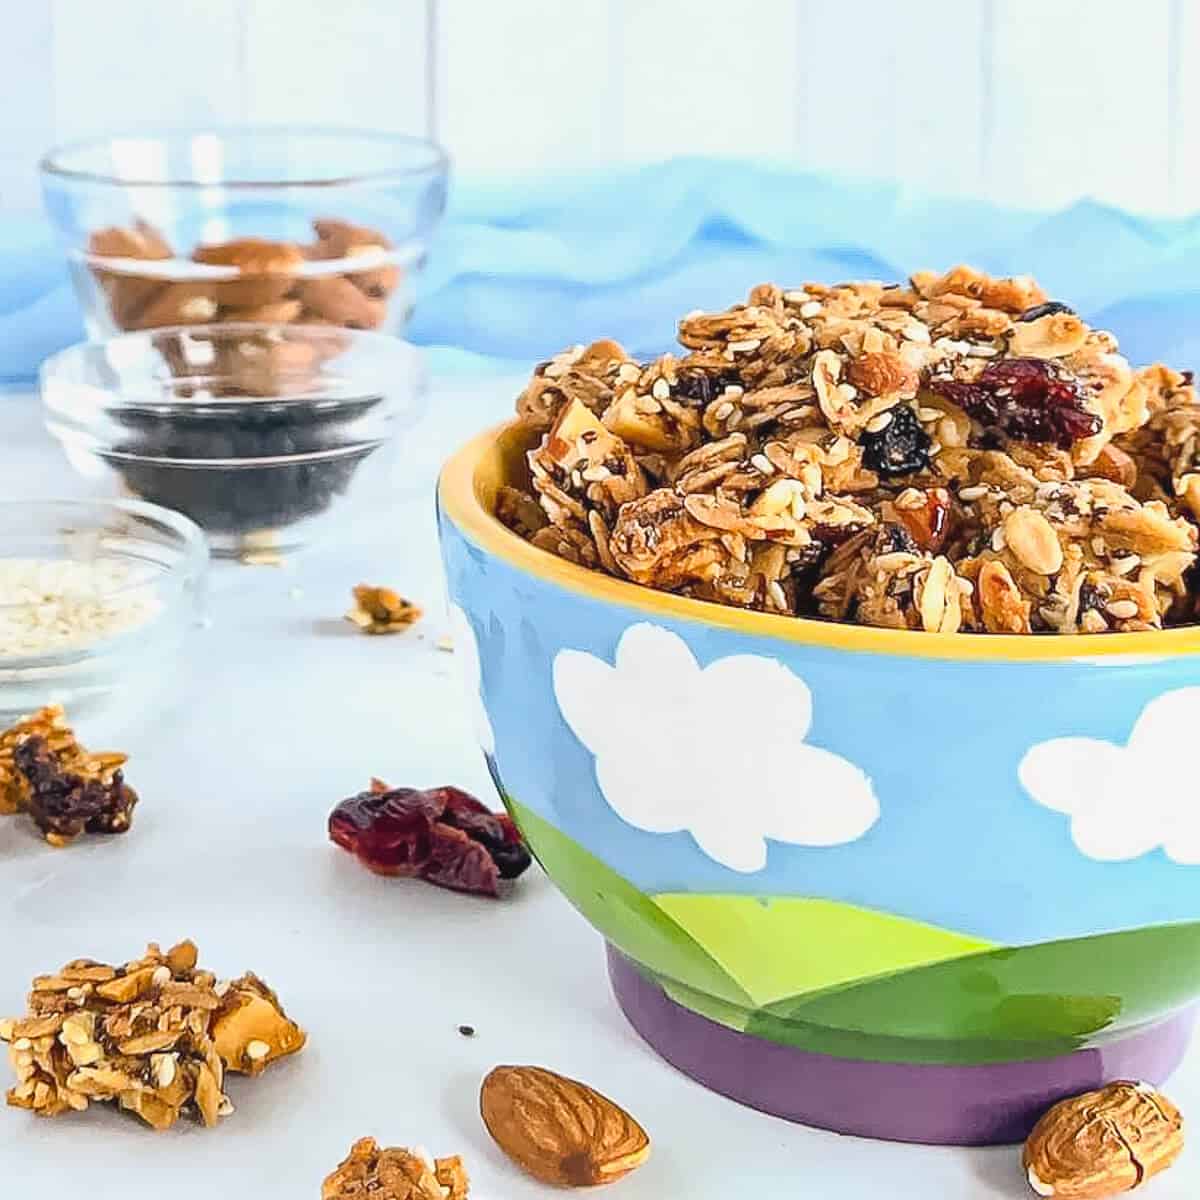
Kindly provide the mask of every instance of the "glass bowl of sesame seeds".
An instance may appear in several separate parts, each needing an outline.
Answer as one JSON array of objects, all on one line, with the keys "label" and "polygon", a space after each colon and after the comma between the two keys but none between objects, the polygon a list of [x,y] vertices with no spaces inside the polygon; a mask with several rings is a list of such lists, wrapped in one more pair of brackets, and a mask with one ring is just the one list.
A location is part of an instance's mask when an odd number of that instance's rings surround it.
[{"label": "glass bowl of sesame seeds", "polygon": [[66,706],[74,717],[94,715],[118,699],[140,708],[174,672],[172,668],[198,618],[209,553],[203,533],[190,519],[168,509],[138,501],[45,500],[41,501],[0,501],[0,717],[13,717],[53,702]]}]

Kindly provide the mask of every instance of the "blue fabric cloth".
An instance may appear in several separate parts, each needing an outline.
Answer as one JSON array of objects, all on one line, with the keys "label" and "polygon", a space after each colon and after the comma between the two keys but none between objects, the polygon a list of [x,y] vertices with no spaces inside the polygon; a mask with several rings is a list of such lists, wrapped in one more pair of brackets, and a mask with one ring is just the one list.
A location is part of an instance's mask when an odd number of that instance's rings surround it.
[{"label": "blue fabric cloth", "polygon": [[[1032,273],[1094,323],[1112,328],[1135,363],[1161,358],[1183,368],[1200,360],[1200,217],[1146,220],[1086,200],[1054,214],[1023,212],[975,201],[938,199],[898,186],[847,181],[760,165],[691,159],[595,174],[491,181],[459,180],[431,254],[410,336],[419,344],[440,349],[431,356],[435,369],[524,368],[568,344],[614,336],[636,354],[651,355],[671,346],[676,318],[692,308],[719,308],[742,298],[752,285],[768,279],[791,285],[805,279],[902,278],[911,270],[966,261],[993,272]],[[44,355],[83,336],[59,250],[43,224],[10,222],[0,230],[0,379],[29,379]]]}]

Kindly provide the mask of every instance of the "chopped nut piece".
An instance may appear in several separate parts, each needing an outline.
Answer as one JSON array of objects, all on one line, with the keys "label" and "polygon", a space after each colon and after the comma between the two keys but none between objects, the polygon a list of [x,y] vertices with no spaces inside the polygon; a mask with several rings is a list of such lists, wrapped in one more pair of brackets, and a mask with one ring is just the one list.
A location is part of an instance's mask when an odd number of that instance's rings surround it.
[{"label": "chopped nut piece", "polygon": [[356,607],[346,614],[346,619],[356,625],[365,633],[375,635],[402,632],[417,622],[424,615],[421,608],[389,588],[361,584],[352,589]]},{"label": "chopped nut piece", "polygon": [[[170,1128],[185,1111],[195,1114],[209,1127],[234,1110],[222,1090],[226,1069],[257,1075],[272,1060],[301,1049],[306,1035],[286,1017],[274,993],[252,974],[221,987],[211,973],[196,969],[196,947],[184,941],[165,953],[152,944],[143,958],[116,968],[82,959],[67,964],[59,975],[35,978],[26,1018],[0,1021],[0,1040],[9,1043],[9,1059],[18,1077],[7,1103],[47,1117],[85,1109],[93,1100],[114,1102],[156,1129]],[[68,977],[87,975],[88,980],[75,986]]]},{"label": "chopped nut piece", "polygon": [[362,1138],[354,1144],[348,1157],[326,1179],[322,1187],[322,1200],[355,1200],[368,1195],[376,1200],[468,1200],[469,1180],[460,1158],[452,1157],[431,1161],[422,1153],[402,1148],[380,1148],[374,1138]]}]

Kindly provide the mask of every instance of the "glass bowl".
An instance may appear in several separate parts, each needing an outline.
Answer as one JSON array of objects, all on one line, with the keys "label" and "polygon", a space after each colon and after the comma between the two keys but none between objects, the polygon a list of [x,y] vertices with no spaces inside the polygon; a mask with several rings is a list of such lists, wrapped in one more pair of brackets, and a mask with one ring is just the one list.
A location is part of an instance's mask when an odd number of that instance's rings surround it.
[{"label": "glass bowl", "polygon": [[109,494],[129,495],[183,512],[206,531],[213,553],[257,562],[298,549],[328,524],[386,490],[397,474],[394,435],[418,419],[426,395],[420,356],[410,345],[389,336],[324,326],[234,325],[169,328],[76,345],[47,360],[40,372],[47,424],[78,471]]},{"label": "glass bowl", "polygon": [[436,143],[379,132],[299,127],[251,127],[234,130],[188,129],[134,132],[68,144],[50,151],[39,165],[46,210],[66,250],[89,336],[97,339],[120,331],[219,321],[326,322],[346,327],[402,331],[412,308],[412,278],[423,263],[426,245],[445,208],[449,160]]},{"label": "glass bowl", "polygon": [[45,704],[62,703],[72,718],[92,714],[110,699],[148,700],[165,680],[177,678],[175,662],[198,618],[209,555],[203,533],[193,522],[175,512],[137,501],[43,500],[39,501],[0,501],[0,716],[8,722]]}]

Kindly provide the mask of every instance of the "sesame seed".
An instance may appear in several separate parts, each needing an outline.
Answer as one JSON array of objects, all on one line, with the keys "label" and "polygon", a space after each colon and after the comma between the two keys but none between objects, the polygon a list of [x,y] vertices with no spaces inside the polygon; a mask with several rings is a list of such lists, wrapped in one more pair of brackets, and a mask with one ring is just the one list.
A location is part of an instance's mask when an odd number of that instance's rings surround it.
[{"label": "sesame seed", "polygon": [[923,422],[928,422],[940,420],[944,414],[942,410],[932,407],[918,407],[916,411],[917,417]]},{"label": "sesame seed", "polygon": [[1132,554],[1113,561],[1112,566],[1113,571],[1119,575],[1127,575],[1136,569],[1140,564],[1141,560],[1138,555]]},{"label": "sesame seed", "polygon": [[255,1039],[248,1042],[245,1048],[246,1055],[252,1060],[257,1061],[266,1058],[270,1053],[270,1045],[262,1040]]},{"label": "sesame seed", "polygon": [[925,505],[926,501],[925,495],[921,490],[909,487],[896,496],[895,507],[906,510],[916,509]]},{"label": "sesame seed", "polygon": [[1137,616],[1140,608],[1135,601],[1126,599],[1111,601],[1105,606],[1108,613],[1116,619],[1128,619]]},{"label": "sesame seed", "polygon": [[726,397],[735,398],[743,396],[745,388],[738,384],[727,384],[723,391],[722,395]]},{"label": "sesame seed", "polygon": [[718,404],[712,413],[715,420],[719,421],[723,420],[731,414],[734,409],[734,405],[726,400]]},{"label": "sesame seed", "polygon": [[659,378],[653,383],[652,394],[655,399],[660,400],[667,399],[670,395],[670,386],[665,379]]},{"label": "sesame seed", "polygon": [[931,441],[928,451],[928,455],[931,457],[936,457],[942,451],[942,444],[937,440],[935,439]]},{"label": "sesame seed", "polygon": [[769,475],[774,473],[775,467],[768,458],[762,453],[756,453],[751,458],[751,464],[764,475]]},{"label": "sesame seed", "polygon": [[993,532],[991,538],[991,544],[993,551],[1000,552],[1005,549],[1007,544],[1005,534],[1003,528],[997,527]]},{"label": "sesame seed", "polygon": [[731,353],[735,353],[751,352],[758,349],[761,344],[761,339],[753,338],[727,342],[727,350]]},{"label": "sesame seed", "polygon": [[890,410],[877,415],[867,422],[866,427],[867,432],[874,433],[880,432],[888,427],[891,423],[893,419],[893,414]]},{"label": "sesame seed", "polygon": [[790,303],[801,304],[807,302],[810,298],[807,292],[803,290],[790,290],[783,293],[784,300]]},{"label": "sesame seed", "polygon": [[959,489],[958,495],[959,499],[965,502],[969,502],[980,499],[988,495],[990,490],[986,485],[975,485]]},{"label": "sesame seed", "polygon": [[778,581],[770,581],[767,586],[768,593],[772,601],[777,608],[784,611],[788,610],[788,604],[786,594]]},{"label": "sesame seed", "polygon": [[818,301],[812,300],[802,304],[799,310],[800,316],[805,319],[811,318],[819,314],[822,310],[822,304]]},{"label": "sesame seed", "polygon": [[967,351],[968,356],[980,358],[989,358],[998,355],[999,351],[996,347],[988,344],[972,344]]},{"label": "sesame seed", "polygon": [[619,368],[617,374],[618,380],[625,383],[634,383],[640,378],[640,371],[637,366],[631,363],[624,363]]},{"label": "sesame seed", "polygon": [[697,308],[690,311],[684,315],[683,320],[688,321],[704,316],[705,314],[704,310]]}]

